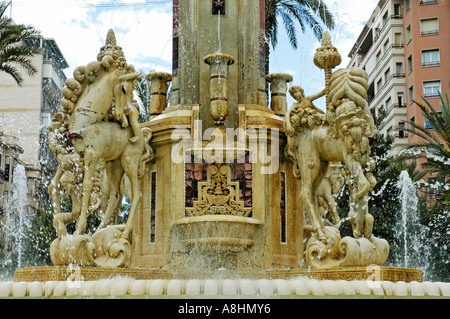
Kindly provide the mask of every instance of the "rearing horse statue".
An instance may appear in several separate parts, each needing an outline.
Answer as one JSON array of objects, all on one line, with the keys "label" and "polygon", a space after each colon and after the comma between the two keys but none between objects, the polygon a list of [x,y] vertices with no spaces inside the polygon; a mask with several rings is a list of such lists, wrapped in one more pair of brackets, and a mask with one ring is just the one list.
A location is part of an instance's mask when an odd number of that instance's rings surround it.
[{"label": "rearing horse statue", "polygon": [[[374,121],[368,108],[366,100],[368,85],[368,77],[365,71],[355,68],[345,70],[338,70],[330,78],[329,114],[323,115],[308,107],[304,108],[299,104],[286,114],[285,129],[288,137],[287,154],[292,160],[296,168],[296,177],[301,178],[302,182],[300,197],[304,207],[310,218],[313,230],[322,241],[328,238],[324,231],[324,227],[317,203],[317,190],[323,179],[331,162],[344,162],[347,175],[347,181],[351,188],[353,202],[362,205],[353,205],[357,211],[350,211],[356,222],[354,232],[355,237],[361,237],[366,211],[363,203],[374,186],[374,178],[367,174],[371,161],[369,140],[375,133]],[[369,231],[365,232],[369,237]]]},{"label": "rearing horse statue", "polygon": [[[52,150],[57,158],[60,166],[54,179],[49,187],[49,191],[57,206],[60,201],[58,189],[65,186],[66,194],[72,197],[77,196],[76,203],[71,213],[61,213],[61,207],[55,207],[54,223],[60,238],[67,237],[66,224],[76,222],[74,237],[79,238],[85,236],[88,215],[100,204],[97,188],[98,184],[100,167],[105,167],[108,184],[109,198],[107,207],[103,207],[104,213],[101,225],[93,237],[85,240],[86,252],[81,259],[87,264],[92,263],[93,256],[103,249],[102,247],[93,247],[92,238],[97,244],[102,236],[98,235],[105,226],[113,224],[121,201],[120,183],[125,173],[128,177],[131,185],[131,204],[129,216],[126,224],[120,231],[120,244],[129,247],[134,218],[141,195],[139,181],[143,175],[146,163],[154,157],[149,143],[153,132],[148,128],[140,128],[139,134],[135,135],[132,128],[122,124],[126,111],[133,103],[133,92],[140,75],[134,71],[134,67],[126,63],[123,53],[116,43],[114,33],[110,29],[105,46],[101,50],[97,60],[84,67],[78,67],[74,73],[74,79],[67,80],[63,95],[62,107],[58,112],[50,129]],[[56,259],[65,258],[63,253],[58,253],[58,242],[53,250]],[[72,179],[77,185],[68,185]],[[138,122],[131,124],[139,128]],[[119,232],[117,228],[114,236],[118,236]],[[91,200],[94,195],[97,200]],[[72,262],[68,259],[62,262]],[[93,249],[97,250],[94,255]],[[78,262],[75,257],[74,263]]]}]

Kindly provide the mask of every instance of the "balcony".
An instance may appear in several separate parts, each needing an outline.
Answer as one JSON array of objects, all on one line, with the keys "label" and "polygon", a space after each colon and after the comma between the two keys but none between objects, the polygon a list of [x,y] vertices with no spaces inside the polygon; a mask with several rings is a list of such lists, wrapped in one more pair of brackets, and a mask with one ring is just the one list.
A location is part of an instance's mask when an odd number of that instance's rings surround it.
[{"label": "balcony", "polygon": [[387,109],[387,114],[390,114],[392,111],[394,115],[395,116],[406,116],[407,114],[407,108],[406,104],[394,104]]},{"label": "balcony", "polygon": [[401,15],[391,15],[391,23],[393,27],[396,26],[403,27],[403,16]]},{"label": "balcony", "polygon": [[428,99],[431,98],[440,98],[440,95],[437,93],[432,93],[430,94],[424,94],[424,95],[423,97]]},{"label": "balcony", "polygon": [[440,66],[440,61],[422,61],[422,67],[433,67]]},{"label": "balcony", "polygon": [[439,30],[432,30],[428,31],[421,31],[421,36],[430,36],[439,35]]},{"label": "balcony", "polygon": [[405,136],[407,137],[400,138],[402,137],[398,137],[396,136],[398,135],[394,136],[394,144],[396,147],[403,146],[407,146],[408,144],[408,138],[406,134]]}]

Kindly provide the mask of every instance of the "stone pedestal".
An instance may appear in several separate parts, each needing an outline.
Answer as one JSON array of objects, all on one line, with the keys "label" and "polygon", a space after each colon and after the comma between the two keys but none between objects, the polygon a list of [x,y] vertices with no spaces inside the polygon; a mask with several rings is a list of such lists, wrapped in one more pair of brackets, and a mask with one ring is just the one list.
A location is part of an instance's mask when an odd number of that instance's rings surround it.
[{"label": "stone pedestal", "polygon": [[172,75],[168,73],[162,72],[154,72],[147,74],[146,78],[150,81],[151,99],[149,107],[150,113],[150,120],[161,114],[166,109],[167,105],[167,98],[168,84],[172,79]]},{"label": "stone pedestal", "polygon": [[287,111],[287,102],[286,98],[287,88],[287,84],[293,80],[293,78],[291,75],[282,73],[273,73],[275,74],[270,74],[266,76],[266,81],[272,84],[270,85],[271,97],[271,108],[277,115],[284,116]]}]

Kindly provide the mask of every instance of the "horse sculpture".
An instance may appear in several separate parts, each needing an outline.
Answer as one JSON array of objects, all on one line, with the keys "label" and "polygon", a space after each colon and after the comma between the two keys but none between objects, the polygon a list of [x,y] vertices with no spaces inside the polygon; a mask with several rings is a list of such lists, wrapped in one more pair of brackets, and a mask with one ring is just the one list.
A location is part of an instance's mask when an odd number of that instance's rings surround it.
[{"label": "horse sculpture", "polygon": [[[351,203],[349,213],[349,217],[352,223],[354,238],[372,240],[372,231],[373,219],[368,212],[368,195],[376,183],[371,172],[374,167],[374,162],[370,157],[370,147],[369,138],[375,135],[375,125],[366,101],[368,86],[368,77],[366,71],[356,68],[344,69],[333,73],[330,79],[330,87],[329,102],[327,114],[323,114],[310,107],[302,107],[303,103],[298,103],[286,114],[285,129],[288,141],[286,151],[287,155],[294,163],[295,176],[303,181],[299,195],[305,211],[311,222],[313,234],[309,244],[314,244],[324,248],[328,247],[330,259],[339,259],[339,248],[340,236],[337,228],[324,226],[318,203],[319,188],[331,162],[344,162],[347,182],[351,191]],[[326,251],[320,257],[325,258]],[[317,255],[309,257],[313,260]]]},{"label": "horse sculpture", "polygon": [[[90,63],[87,67],[80,67],[75,70],[74,77],[66,82],[67,87],[63,91],[62,109],[57,114],[51,127],[51,145],[60,165],[56,175],[48,190],[57,206],[60,201],[57,190],[62,186],[71,197],[80,197],[73,201],[77,203],[71,213],[62,214],[59,208],[55,209],[56,213],[54,223],[60,237],[66,237],[65,224],[76,221],[75,237],[85,237],[88,215],[101,204],[99,187],[102,172],[106,170],[109,196],[107,207],[103,207],[104,214],[99,228],[93,237],[95,245],[90,238],[86,239],[87,254],[99,255],[105,249],[95,246],[103,240],[99,237],[113,237],[124,245],[129,246],[130,239],[134,218],[141,195],[139,181],[144,172],[145,164],[153,158],[153,152],[149,144],[152,134],[150,128],[141,128],[139,134],[135,135],[131,127],[123,124],[125,109],[133,103],[133,92],[139,76],[131,65],[127,65],[120,47],[116,45],[114,33],[110,30],[107,40],[98,57],[98,61]],[[115,230],[114,234],[99,235],[103,229],[114,223],[114,218],[117,214],[121,200],[120,184],[125,173],[129,179],[131,186],[131,204],[129,216],[125,226]],[[93,257],[82,258],[85,264],[92,262]],[[58,255],[58,248],[56,242],[52,256]],[[69,183],[64,183],[64,176],[70,176]],[[54,258],[60,261],[61,255]],[[73,261],[66,258],[65,263]],[[135,128],[138,123],[132,123]]]}]

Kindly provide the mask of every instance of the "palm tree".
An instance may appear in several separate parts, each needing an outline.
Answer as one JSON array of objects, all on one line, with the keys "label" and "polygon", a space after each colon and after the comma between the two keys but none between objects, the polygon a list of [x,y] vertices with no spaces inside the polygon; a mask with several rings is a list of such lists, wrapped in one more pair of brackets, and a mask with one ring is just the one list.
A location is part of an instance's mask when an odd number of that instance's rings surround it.
[{"label": "palm tree", "polygon": [[[437,111],[427,99],[423,98],[425,105],[414,101],[422,111],[425,121],[430,125],[432,130],[414,122],[408,121],[409,126],[405,127],[407,131],[420,137],[422,141],[418,143],[412,144],[407,147],[407,151],[400,155],[403,159],[421,158],[426,160],[422,165],[422,167],[426,173],[431,175],[437,180],[445,181],[446,184],[444,188],[444,203],[450,204],[450,190],[449,186],[450,174],[450,119],[449,98],[447,93],[439,93],[440,99],[441,112]],[[408,152],[408,150],[413,150],[420,151],[420,153],[416,152]]]},{"label": "palm tree", "polygon": [[37,69],[32,63],[32,57],[42,53],[42,50],[39,45],[35,45],[36,41],[40,39],[40,32],[36,30],[31,26],[21,25],[15,25],[11,19],[4,16],[4,14],[9,4],[7,3],[0,3],[0,70],[7,73],[12,76],[18,85],[22,84],[24,79],[20,73],[18,67],[20,67],[25,70],[28,76],[33,76],[37,73]]},{"label": "palm tree", "polygon": [[[280,18],[288,35],[291,46],[296,50],[298,46],[296,23],[298,23],[303,33],[305,32],[307,27],[311,28],[316,38],[320,41],[324,32],[323,25],[330,30],[335,28],[334,17],[323,0],[266,0],[266,12],[265,16],[266,22],[266,38],[271,44],[274,49],[277,45],[278,41],[279,21]],[[269,64],[269,56],[270,52],[268,44],[266,47],[266,72],[268,72]]]},{"label": "palm tree", "polygon": [[[321,23],[331,30],[334,28],[334,17],[323,0],[266,0],[266,35],[275,49],[278,41],[278,19],[280,16],[292,46],[295,50],[298,46],[296,32],[296,21],[300,26],[302,32],[305,32],[307,27],[311,28],[316,38],[320,41],[324,30]],[[320,22],[315,18],[318,17]]]}]

